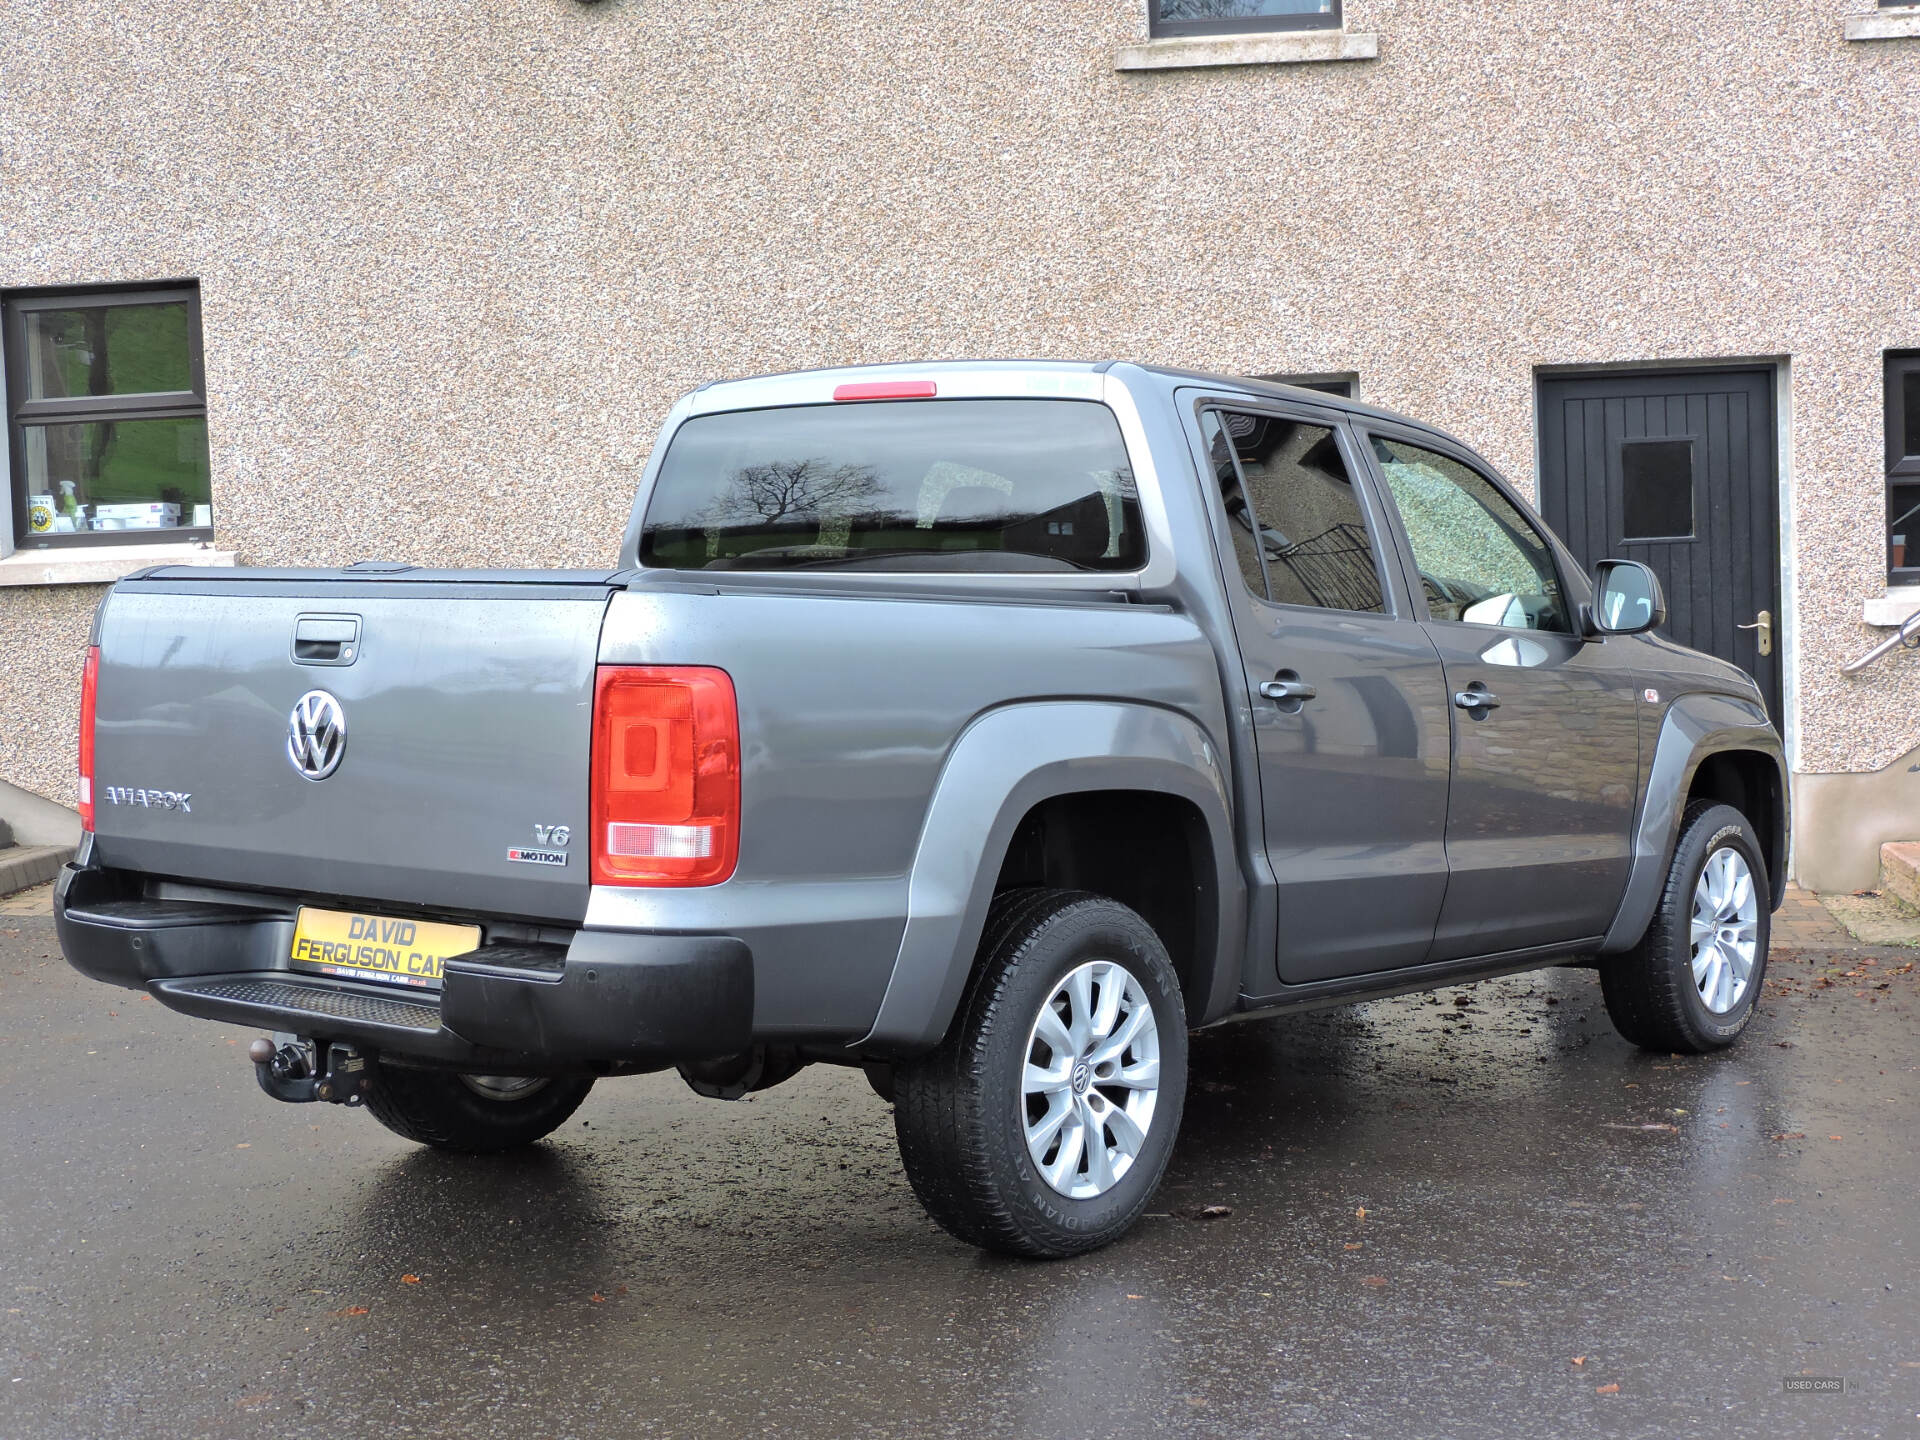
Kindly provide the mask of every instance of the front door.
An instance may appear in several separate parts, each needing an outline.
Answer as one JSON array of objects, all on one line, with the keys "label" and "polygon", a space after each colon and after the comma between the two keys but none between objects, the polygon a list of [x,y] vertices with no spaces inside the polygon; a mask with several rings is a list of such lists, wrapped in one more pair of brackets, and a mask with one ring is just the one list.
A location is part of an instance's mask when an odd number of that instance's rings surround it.
[{"label": "front door", "polygon": [[1370,426],[1372,458],[1400,517],[1428,614],[1425,628],[1444,664],[1453,726],[1453,778],[1446,833],[1449,883],[1430,958],[1440,961],[1578,941],[1605,934],[1617,909],[1629,868],[1639,765],[1637,678],[1621,646],[1583,639],[1552,547],[1525,512],[1468,458],[1431,438]]},{"label": "front door", "polygon": [[1679,643],[1728,660],[1755,676],[1777,720],[1780,715],[1781,652],[1774,374],[1768,369],[1684,370],[1544,378],[1540,383],[1540,497],[1543,516],[1585,566],[1607,557],[1642,561],[1660,576],[1670,608],[1664,633]]},{"label": "front door", "polygon": [[1294,984],[1418,964],[1427,956],[1447,886],[1445,839],[1450,737],[1444,677],[1438,655],[1416,619],[1388,597],[1376,537],[1386,531],[1353,483],[1357,457],[1345,428],[1309,410],[1225,405],[1200,414],[1201,439],[1221,502],[1214,512],[1257,750],[1266,851],[1276,882],[1276,971],[1281,981]]}]

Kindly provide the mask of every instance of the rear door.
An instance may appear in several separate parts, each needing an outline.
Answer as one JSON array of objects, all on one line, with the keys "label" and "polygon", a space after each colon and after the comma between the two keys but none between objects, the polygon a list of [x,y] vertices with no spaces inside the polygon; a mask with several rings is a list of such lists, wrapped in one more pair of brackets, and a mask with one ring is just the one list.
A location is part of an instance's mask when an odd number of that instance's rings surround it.
[{"label": "rear door", "polygon": [[102,864],[186,879],[415,907],[579,921],[586,908],[590,725],[599,630],[610,590],[607,575],[560,573],[481,582],[433,572],[377,581],[324,573],[201,571],[120,583],[102,610],[95,767],[96,849]]},{"label": "rear door", "polygon": [[1583,640],[1555,549],[1522,507],[1463,452],[1426,433],[1369,424],[1371,460],[1397,510],[1428,617],[1424,628],[1444,663],[1453,729],[1453,778],[1446,829],[1449,882],[1431,956],[1435,962],[1601,936],[1609,927],[1626,881],[1639,773],[1637,680],[1621,646]]},{"label": "rear door", "polygon": [[1259,763],[1265,846],[1277,884],[1276,974],[1285,983],[1301,983],[1418,964],[1429,949],[1447,883],[1445,836],[1449,738],[1444,675],[1433,645],[1388,584],[1376,539],[1386,529],[1352,479],[1358,469],[1349,431],[1331,417],[1308,407],[1224,402],[1199,414],[1199,436],[1213,481],[1209,497],[1227,581]]}]

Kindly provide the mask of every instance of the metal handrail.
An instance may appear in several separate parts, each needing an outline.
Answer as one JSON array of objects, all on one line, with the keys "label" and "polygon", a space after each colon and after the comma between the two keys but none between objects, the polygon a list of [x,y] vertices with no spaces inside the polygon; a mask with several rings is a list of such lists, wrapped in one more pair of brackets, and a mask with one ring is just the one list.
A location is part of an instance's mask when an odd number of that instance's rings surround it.
[{"label": "metal handrail", "polygon": [[1841,667],[1840,674],[1849,676],[1857,673],[1897,648],[1920,649],[1920,611],[1916,611],[1898,629],[1893,635],[1865,654]]}]

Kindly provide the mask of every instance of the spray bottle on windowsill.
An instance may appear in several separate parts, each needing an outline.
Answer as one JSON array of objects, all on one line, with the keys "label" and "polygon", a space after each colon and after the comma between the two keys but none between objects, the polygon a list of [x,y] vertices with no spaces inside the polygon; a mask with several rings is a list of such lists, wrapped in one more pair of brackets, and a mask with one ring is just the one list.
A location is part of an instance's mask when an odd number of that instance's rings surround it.
[{"label": "spray bottle on windowsill", "polygon": [[56,514],[51,528],[57,533],[70,533],[81,529],[81,521],[75,482],[62,480],[59,484],[60,493],[56,501]]}]

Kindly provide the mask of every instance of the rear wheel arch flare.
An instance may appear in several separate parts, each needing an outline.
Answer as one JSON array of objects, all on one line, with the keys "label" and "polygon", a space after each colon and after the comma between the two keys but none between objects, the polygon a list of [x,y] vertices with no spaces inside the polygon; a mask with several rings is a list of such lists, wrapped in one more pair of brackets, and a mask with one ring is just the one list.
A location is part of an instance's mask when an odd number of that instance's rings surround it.
[{"label": "rear wheel arch flare", "polygon": [[1152,790],[1108,789],[1057,794],[1032,805],[1017,824],[1000,863],[995,892],[1031,887],[1082,891],[1117,901],[1135,911],[1155,931],[1170,954],[1190,1015],[1204,1012],[1212,987],[1220,940],[1220,900],[1213,837],[1200,807],[1185,796]]},{"label": "rear wheel arch flare", "polygon": [[[1190,862],[1208,869],[1206,890],[1217,912],[1209,921],[1218,941],[1234,939],[1244,918],[1245,896],[1238,865],[1223,749],[1193,716],[1164,707],[1119,699],[1032,701],[991,710],[975,719],[956,739],[927,806],[908,884],[908,916],[896,960],[873,1025],[856,1047],[876,1056],[921,1054],[946,1035],[975,965],[990,906],[1006,879],[1018,879],[1021,867],[1005,870],[1015,837],[1035,808],[1064,796],[1116,792],[1187,801],[1200,816],[1208,844]],[[1182,984],[1212,982],[1205,1002],[1191,1006],[1194,1016],[1212,1018],[1230,1008],[1239,980],[1238,966],[1220,964],[1218,946]]]}]

